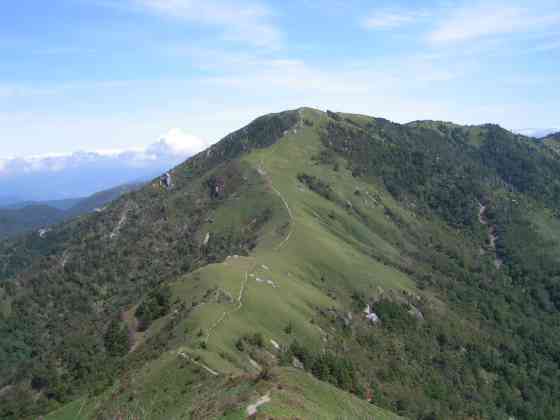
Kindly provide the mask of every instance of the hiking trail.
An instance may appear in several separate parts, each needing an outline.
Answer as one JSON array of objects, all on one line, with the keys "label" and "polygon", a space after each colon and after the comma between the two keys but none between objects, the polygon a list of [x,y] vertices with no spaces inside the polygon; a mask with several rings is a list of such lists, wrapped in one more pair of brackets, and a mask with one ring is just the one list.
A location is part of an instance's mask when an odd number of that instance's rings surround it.
[{"label": "hiking trail", "polygon": [[278,252],[290,239],[294,229],[295,220],[289,204],[283,195],[273,184],[271,179],[264,168],[264,163],[261,159],[260,165],[258,169],[259,174],[264,178],[269,186],[274,192],[275,194],[279,196],[283,203],[286,209],[290,219],[290,229],[286,237],[282,241],[276,248]]}]

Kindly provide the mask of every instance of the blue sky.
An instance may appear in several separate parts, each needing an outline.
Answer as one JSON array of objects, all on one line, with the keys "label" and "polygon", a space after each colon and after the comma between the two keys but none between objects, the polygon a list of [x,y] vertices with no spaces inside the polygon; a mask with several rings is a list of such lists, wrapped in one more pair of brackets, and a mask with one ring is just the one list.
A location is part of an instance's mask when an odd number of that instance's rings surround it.
[{"label": "blue sky", "polygon": [[91,150],[143,148],[173,130],[178,141],[209,144],[261,114],[302,106],[370,114],[401,122],[419,119],[440,119],[466,123],[496,122],[510,129],[559,127],[560,69],[560,3],[556,0],[510,1],[375,1],[335,0],[55,0],[6,0],[0,18],[0,158]]}]

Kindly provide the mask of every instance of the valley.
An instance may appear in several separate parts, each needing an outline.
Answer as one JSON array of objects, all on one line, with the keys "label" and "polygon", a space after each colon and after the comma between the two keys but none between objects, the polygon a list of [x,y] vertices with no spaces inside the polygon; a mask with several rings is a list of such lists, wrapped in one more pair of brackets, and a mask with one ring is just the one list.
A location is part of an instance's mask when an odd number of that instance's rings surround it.
[{"label": "valley", "polygon": [[0,239],[4,239],[21,235],[34,231],[46,233],[49,227],[55,224],[83,215],[96,211],[101,211],[103,207],[123,194],[142,188],[140,182],[120,186],[96,193],[90,196],[82,198],[41,202],[21,202],[4,207],[0,207]]}]

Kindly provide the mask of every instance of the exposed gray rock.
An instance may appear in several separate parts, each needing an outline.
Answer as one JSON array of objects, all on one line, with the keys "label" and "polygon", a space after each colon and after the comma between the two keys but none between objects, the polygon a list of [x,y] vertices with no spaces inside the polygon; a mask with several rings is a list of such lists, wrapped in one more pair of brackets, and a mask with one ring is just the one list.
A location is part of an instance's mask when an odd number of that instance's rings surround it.
[{"label": "exposed gray rock", "polygon": [[364,313],[367,320],[374,324],[380,321],[380,320],[377,314],[371,310],[371,306],[368,304],[364,310]]},{"label": "exposed gray rock", "polygon": [[421,311],[413,305],[410,305],[410,307],[408,311],[409,314],[413,316],[417,319],[421,321],[424,320],[424,317]]},{"label": "exposed gray rock", "polygon": [[160,181],[160,183],[164,188],[169,189],[173,187],[173,183],[171,174],[168,172],[165,173],[165,174],[161,176]]},{"label": "exposed gray rock", "polygon": [[304,369],[304,365],[303,364],[298,358],[294,356],[292,362],[293,367],[299,369]]}]

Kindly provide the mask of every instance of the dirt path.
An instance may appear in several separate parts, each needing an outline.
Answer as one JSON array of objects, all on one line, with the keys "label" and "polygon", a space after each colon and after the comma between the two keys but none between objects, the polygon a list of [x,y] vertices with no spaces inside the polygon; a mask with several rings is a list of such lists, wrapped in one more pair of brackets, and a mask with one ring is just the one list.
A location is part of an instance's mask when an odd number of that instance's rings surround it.
[{"label": "dirt path", "polygon": [[[218,326],[224,322],[227,317],[243,308],[243,299],[245,292],[248,280],[248,271],[244,271],[244,277],[242,282],[237,300],[238,302],[237,306],[233,310],[229,311],[224,311],[218,319],[209,329],[207,334],[205,338],[205,342],[208,343],[210,339],[212,334]],[[252,266],[251,272],[254,268]]]},{"label": "dirt path", "polygon": [[489,231],[489,240],[491,248],[495,250],[496,248],[496,242],[498,238],[496,233],[496,229],[495,227],[491,227]]},{"label": "dirt path", "polygon": [[[496,225],[489,225],[489,221],[486,216],[487,208],[488,207],[479,202],[480,211],[479,209],[479,222],[483,225],[488,227],[488,236],[490,248],[496,253],[496,243],[498,238]],[[497,269],[501,268],[504,262],[496,255],[495,259],[494,264]]]},{"label": "dirt path", "polygon": [[60,264],[62,268],[65,268],[66,264],[67,265],[69,258],[70,251],[69,250],[65,250],[62,255]]},{"label": "dirt path", "polygon": [[[246,289],[250,272],[254,270],[257,264],[256,261],[254,265],[250,270],[244,272],[244,277],[242,282],[237,300],[237,305],[232,311],[224,311],[208,330],[204,341],[207,345],[210,339],[217,328],[226,321],[229,316],[242,309],[243,305],[243,299]],[[293,214],[288,202],[283,195],[273,184],[264,167],[262,159],[260,165],[257,169],[259,173],[265,180],[268,185],[281,199],[286,209],[290,219],[290,229],[287,235],[275,249],[280,250],[290,239],[294,229],[294,219]],[[255,408],[255,413],[258,406],[257,404]],[[261,404],[263,404],[269,401],[266,401]]]},{"label": "dirt path", "polygon": [[79,417],[85,406],[87,401],[87,397],[82,403],[78,412],[77,415]]},{"label": "dirt path", "polygon": [[180,356],[192,363],[202,368],[214,376],[218,376],[220,374],[206,365],[202,363],[195,360],[187,354],[179,350],[178,355]]},{"label": "dirt path", "polygon": [[113,239],[119,235],[121,229],[128,219],[129,212],[134,209],[138,208],[137,204],[136,203],[132,201],[128,201],[125,205],[121,214],[121,216],[117,224],[109,236],[110,239]]},{"label": "dirt path", "polygon": [[479,222],[483,225],[488,225],[488,221],[486,218],[486,216],[487,206],[486,206],[481,203],[479,203],[479,208],[480,206],[479,213]]},{"label": "dirt path", "polygon": [[255,402],[255,403],[248,406],[246,411],[248,416],[251,417],[251,416],[255,416],[259,407],[271,401],[270,395],[266,394]]},{"label": "dirt path", "polygon": [[293,214],[289,205],[287,201],[283,195],[273,184],[271,179],[264,168],[264,163],[261,159],[260,166],[258,169],[259,174],[265,179],[267,183],[274,192],[279,196],[283,203],[286,209],[290,219],[290,229],[286,237],[282,241],[276,248],[277,251],[281,249],[290,239],[294,229],[295,220]]},{"label": "dirt path", "polygon": [[1,388],[0,389],[0,396],[2,396],[12,389],[13,387],[13,385],[7,385]]},{"label": "dirt path", "polygon": [[212,332],[222,323],[227,315],[227,311],[224,311],[222,314],[208,330],[207,334],[204,340],[207,344],[209,342]]}]

